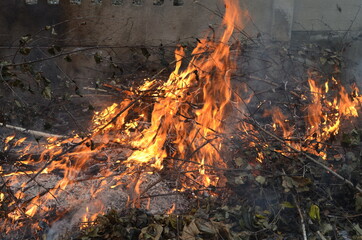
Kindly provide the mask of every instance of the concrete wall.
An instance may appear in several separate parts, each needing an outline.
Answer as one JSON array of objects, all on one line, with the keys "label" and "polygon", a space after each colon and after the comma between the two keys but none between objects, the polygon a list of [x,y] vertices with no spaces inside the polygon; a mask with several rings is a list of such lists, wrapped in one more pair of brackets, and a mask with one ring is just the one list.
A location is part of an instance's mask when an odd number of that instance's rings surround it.
[{"label": "concrete wall", "polygon": [[[223,13],[223,2],[219,0],[119,0],[65,0],[61,1],[53,0],[27,0],[23,1],[0,1],[1,22],[1,43],[4,44],[4,37],[11,38],[19,33],[42,28],[48,24],[57,24],[65,20],[65,24],[59,24],[58,26],[66,25],[68,28],[66,34],[67,43],[84,45],[93,44],[142,44],[156,44],[162,42],[174,42],[202,35],[209,25],[217,25]],[[294,32],[347,31],[362,31],[362,14],[359,14],[362,2],[358,0],[305,0],[301,1],[289,0],[239,0],[243,9],[249,10],[245,17],[245,31],[254,36],[260,32],[270,36],[275,40],[289,41]],[[78,1],[82,4],[71,4]]]},{"label": "concrete wall", "polygon": [[[28,33],[33,34],[38,32],[39,37],[36,44],[45,46],[55,42],[63,46],[101,46],[122,47],[157,46],[161,45],[173,47],[178,43],[196,42],[196,38],[202,37],[211,32],[209,26],[217,28],[223,14],[223,0],[217,0],[74,0],[28,0],[20,1],[0,1],[0,45],[3,49],[12,46],[16,48],[20,36]],[[312,41],[328,41],[332,44],[352,40],[350,49],[346,53],[346,57],[362,66],[359,59],[362,54],[362,11],[360,12],[362,2],[357,0],[240,0],[242,8],[248,10],[244,13],[245,33],[253,38],[257,36],[273,41],[295,44]],[[39,30],[47,25],[54,25],[54,30],[39,34]],[[126,53],[117,50],[120,57]],[[355,68],[352,72],[358,72],[360,68]],[[3,50],[0,55],[5,55]],[[51,34],[54,31],[57,35]],[[7,54],[12,53],[7,50]]]}]

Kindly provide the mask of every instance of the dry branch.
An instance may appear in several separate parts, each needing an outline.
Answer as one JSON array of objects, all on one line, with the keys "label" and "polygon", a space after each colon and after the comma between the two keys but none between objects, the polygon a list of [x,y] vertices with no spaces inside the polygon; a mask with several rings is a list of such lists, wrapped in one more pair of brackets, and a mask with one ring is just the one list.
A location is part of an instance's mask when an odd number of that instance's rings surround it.
[{"label": "dry branch", "polygon": [[5,124],[1,123],[0,122],[0,126],[3,127],[14,130],[19,131],[23,133],[33,135],[33,136],[44,137],[48,138],[51,137],[61,138],[65,138],[68,136],[53,134],[51,134],[39,131],[31,130],[15,126]]}]

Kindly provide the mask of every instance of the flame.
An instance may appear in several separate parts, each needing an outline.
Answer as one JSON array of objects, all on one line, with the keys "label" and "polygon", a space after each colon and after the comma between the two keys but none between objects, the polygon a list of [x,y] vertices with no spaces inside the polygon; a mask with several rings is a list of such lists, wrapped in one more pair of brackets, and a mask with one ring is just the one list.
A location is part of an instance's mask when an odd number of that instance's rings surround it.
[{"label": "flame", "polygon": [[[33,166],[36,171],[14,171],[3,174],[17,189],[12,205],[17,207],[23,198],[27,203],[27,208],[15,207],[9,216],[14,222],[24,217],[46,216],[51,201],[61,197],[71,201],[66,193],[70,185],[76,182],[95,160],[93,157],[111,144],[123,144],[136,149],[124,161],[114,160],[108,157],[104,165],[117,170],[124,166],[124,172],[116,174],[109,168],[100,169],[97,186],[91,187],[89,191],[92,201],[101,195],[103,191],[116,188],[121,185],[126,185],[124,179],[127,179],[128,197],[133,206],[140,207],[143,180],[149,175],[169,164],[181,169],[184,173],[184,186],[180,186],[177,190],[222,184],[219,177],[213,171],[213,167],[226,167],[221,155],[222,145],[221,134],[227,130],[224,123],[228,110],[231,106],[232,90],[230,78],[237,65],[230,59],[230,49],[228,42],[232,35],[235,26],[242,27],[242,13],[236,0],[225,0],[225,16],[223,20],[219,38],[211,40],[207,38],[200,40],[193,51],[187,67],[184,60],[187,55],[184,48],[180,46],[175,51],[176,66],[167,81],[145,79],[143,84],[126,93],[128,98],[119,103],[115,103],[101,111],[95,113],[91,135],[85,137],[76,135],[68,139],[48,138],[38,159],[34,159],[30,156],[21,160],[22,164]],[[55,183],[53,187],[36,196],[31,196],[24,190],[29,188],[31,182],[44,174],[61,172],[62,178]],[[102,213],[104,207],[87,204],[84,211],[81,228],[88,226],[95,218],[98,213]],[[22,149],[21,156],[29,155],[34,148],[30,145]],[[16,136],[5,138],[6,148]],[[11,145],[18,146],[25,142],[24,137]],[[147,102],[141,98],[146,97],[151,100]],[[168,212],[174,212],[175,205]],[[113,177],[108,180],[108,175]]]},{"label": "flame", "polygon": [[[206,38],[199,41],[186,65],[186,50],[180,46],[175,50],[176,66],[167,81],[145,79],[144,83],[128,92],[127,98],[120,103],[115,103],[94,114],[91,134],[87,136],[75,136],[64,140],[49,138],[38,159],[32,158],[22,159],[21,163],[32,166],[36,171],[15,171],[5,172],[1,167],[2,176],[17,189],[10,205],[15,209],[7,216],[14,222],[25,217],[46,216],[51,201],[56,201],[59,196],[72,200],[67,191],[70,185],[75,183],[96,163],[102,163],[104,167],[99,168],[97,184],[87,189],[91,203],[106,190],[114,189],[121,185],[129,192],[128,198],[133,206],[141,207],[142,183],[147,176],[168,166],[178,169],[183,173],[182,185],[174,190],[179,192],[190,189],[213,186],[222,186],[225,182],[222,176],[215,175],[214,168],[226,168],[226,162],[222,159],[223,144],[222,135],[233,131],[226,123],[228,113],[234,106],[238,106],[237,117],[245,118],[246,112],[245,107],[240,107],[241,103],[247,104],[253,98],[251,93],[244,99],[234,93],[231,83],[231,76],[236,69],[236,63],[232,60],[229,42],[235,27],[242,28],[243,13],[239,7],[237,0],[225,0],[225,12],[219,37],[215,39]],[[327,157],[325,146],[319,144],[326,141],[332,136],[338,134],[342,120],[358,116],[357,110],[362,99],[355,87],[352,94],[348,94],[345,88],[334,78],[321,84],[311,78],[308,81],[310,93],[302,96],[302,101],[309,101],[309,105],[305,108],[305,134],[301,133],[280,109],[274,108],[264,114],[272,117],[274,132],[281,132],[283,140],[295,148],[317,155],[323,158]],[[31,196],[25,191],[33,180],[47,173],[57,173],[62,176],[53,186],[37,196]],[[111,144],[124,145],[135,150],[128,154],[125,160],[113,159],[108,156],[104,162],[98,162],[93,158]],[[255,131],[250,123],[242,122],[237,124],[243,134],[253,140],[248,143],[249,147],[257,149],[256,161],[262,163],[266,157],[262,149],[268,148],[267,144],[260,145],[250,132]],[[89,226],[104,209],[103,203],[91,204],[86,203],[82,209],[81,228]],[[5,150],[9,149],[10,144],[18,146],[25,142],[24,138],[14,142],[15,135],[5,138]],[[23,149],[22,156],[32,152],[30,145]],[[167,213],[171,214],[176,208],[174,203]],[[279,151],[286,155],[289,151],[288,147]],[[25,208],[19,204],[23,200],[28,204]],[[4,201],[4,194],[0,193],[0,202]],[[247,86],[242,84],[243,92],[247,92]],[[332,83],[339,91],[331,90]],[[295,137],[303,139],[300,141],[293,141]],[[148,198],[148,206],[152,199]],[[69,204],[79,204],[75,201]]]},{"label": "flame", "polygon": [[173,203],[170,209],[167,210],[166,214],[170,215],[171,214],[175,211],[176,207],[176,205],[177,204]]},{"label": "flame", "polygon": [[[328,140],[339,133],[342,120],[349,119],[353,117],[358,117],[358,109],[360,106],[362,98],[358,93],[358,89],[354,86],[351,88],[353,89],[352,94],[348,94],[347,91],[339,81],[332,77],[330,81],[326,81],[322,84],[319,85],[314,79],[310,78],[308,80],[310,95],[310,103],[306,108],[306,114],[305,119],[306,131],[304,136],[298,136],[304,138],[304,142],[295,142],[287,143],[296,149],[305,151],[315,155],[319,156],[323,159],[327,159],[326,146],[323,144]],[[266,115],[272,115],[274,130],[276,130],[280,127],[285,141],[290,141],[294,136],[295,129],[289,125],[287,117],[283,114],[279,108],[275,108],[270,112],[266,111]],[[330,93],[330,84],[333,84],[338,90]],[[287,148],[282,151],[286,152]]]}]

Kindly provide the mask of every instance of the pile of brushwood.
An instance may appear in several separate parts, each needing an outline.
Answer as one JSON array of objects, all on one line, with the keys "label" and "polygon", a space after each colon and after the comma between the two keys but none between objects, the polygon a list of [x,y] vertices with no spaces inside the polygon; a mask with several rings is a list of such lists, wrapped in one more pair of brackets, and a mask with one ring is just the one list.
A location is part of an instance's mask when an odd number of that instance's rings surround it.
[{"label": "pile of brushwood", "polygon": [[[250,118],[248,123],[254,125],[255,132],[248,132],[253,139],[241,139],[238,133],[225,139],[225,152],[228,152],[227,168],[218,170],[226,179],[225,186],[173,194],[182,194],[189,199],[189,210],[177,210],[173,214],[153,215],[142,209],[112,210],[98,217],[85,228],[77,228],[64,234],[63,239],[146,239],[150,240],[167,239],[195,240],[200,239],[320,239],[362,239],[362,166],[361,153],[362,127],[357,124],[342,132],[328,143],[328,160],[322,160],[315,156],[294,150],[287,154],[280,153],[287,148],[273,133],[267,131],[266,125],[259,125]],[[64,131],[63,127],[72,122],[82,131],[77,114],[84,117],[86,111],[91,117],[94,107],[87,102],[74,105],[74,112],[67,110],[72,99],[84,98],[83,93],[93,92],[119,96],[118,89],[128,89],[124,71],[127,67],[113,61],[111,56],[101,56],[98,50],[94,55],[95,65],[108,64],[113,77],[106,81],[100,80],[103,76],[96,76],[89,82],[93,85],[83,87],[59,69],[56,78],[47,75],[41,71],[46,60],[28,61],[13,63],[4,58],[0,58],[0,98],[1,102],[0,115],[0,123],[20,125],[26,128],[39,128],[46,131]],[[268,98],[262,95],[266,93],[277,97],[273,104],[279,101],[281,105],[289,104],[291,94],[306,86],[306,73],[313,71],[327,79],[331,79],[331,74],[339,80],[344,67],[342,56],[345,49],[337,50],[313,44],[288,49],[283,47],[268,48],[263,45],[249,46],[243,46],[243,57],[240,61],[241,68],[239,79],[245,83],[250,84],[257,103],[260,116],[267,106]],[[48,60],[59,58],[71,63],[70,57],[81,51],[89,51],[93,49],[76,49],[68,53],[58,48],[50,47]],[[32,38],[24,36],[20,41],[20,52],[25,58],[31,49],[27,47]],[[167,180],[172,177],[175,170],[165,167],[160,174]],[[99,87],[109,83],[117,88],[117,92],[112,94]],[[9,162],[7,156],[0,152],[1,165]],[[63,109],[62,117],[54,118],[53,113],[59,110]],[[256,160],[260,152],[264,157],[262,164]],[[149,52],[143,48],[139,50],[148,59]],[[297,103],[291,102],[288,108],[294,110]],[[161,56],[164,61],[164,50],[158,47]],[[45,104],[38,99],[39,95],[46,99]],[[243,65],[256,68],[247,70]],[[249,148],[252,140],[256,147]],[[97,94],[89,94],[91,100]],[[54,62],[48,61],[49,65],[54,66]],[[296,85],[295,89],[291,89],[290,85]]]},{"label": "pile of brushwood", "polygon": [[[335,154],[333,158],[325,161],[319,160],[314,156],[299,153],[283,156],[277,151],[281,146],[269,138],[270,147],[263,151],[265,158],[263,164],[253,160],[258,152],[251,150],[246,152],[242,142],[233,140],[228,143],[233,148],[234,156],[229,169],[223,172],[228,181],[225,188],[210,188],[209,193],[213,192],[217,194],[189,192],[182,193],[191,197],[189,211],[169,214],[153,215],[144,210],[138,209],[128,209],[120,212],[112,211],[97,217],[96,221],[91,223],[87,228],[73,232],[65,236],[64,239],[146,239],[150,240],[169,239],[193,240],[200,239],[330,239],[348,239],[353,240],[362,239],[362,194],[358,186],[362,185],[362,172],[361,149],[362,130],[355,129],[344,133],[334,143],[339,154]],[[327,166],[332,171],[327,171],[323,166]],[[321,163],[312,162],[311,158]]]}]

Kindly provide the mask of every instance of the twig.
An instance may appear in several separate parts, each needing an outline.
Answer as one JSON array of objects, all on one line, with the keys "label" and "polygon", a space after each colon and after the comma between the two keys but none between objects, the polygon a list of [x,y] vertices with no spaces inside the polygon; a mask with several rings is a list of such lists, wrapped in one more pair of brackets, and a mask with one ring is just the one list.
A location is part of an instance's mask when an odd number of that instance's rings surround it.
[{"label": "twig", "polygon": [[305,224],[303,215],[298,203],[296,199],[295,195],[293,195],[294,202],[296,206],[301,220],[302,230],[303,236],[303,240],[307,240],[308,239],[307,236]]},{"label": "twig", "polygon": [[326,239],[320,231],[317,231],[318,236],[322,239],[320,240],[327,240],[327,237]]},{"label": "twig", "polygon": [[39,131],[31,130],[15,126],[2,123],[0,123],[0,126],[3,127],[14,130],[19,131],[23,133],[30,134],[36,136],[49,138],[50,137],[65,138],[68,136],[53,134],[51,134]]},{"label": "twig", "polygon": [[[361,193],[362,193],[362,189],[359,187],[355,185],[350,181],[345,178],[330,168],[319,161],[315,159],[308,154],[304,152],[297,149],[284,141],[277,136],[261,127],[260,124],[254,121],[254,124],[252,124],[268,135],[281,143],[294,151],[294,152],[299,153],[305,156],[306,158],[314,163],[327,171],[339,179],[343,181],[348,185],[354,188]],[[300,158],[297,158],[299,161],[304,162],[304,159]]]},{"label": "twig", "polygon": [[20,66],[26,64],[32,64],[58,58],[63,56],[70,55],[76,53],[91,50],[100,48],[97,46],[95,47],[79,48],[75,50],[58,54],[56,55],[44,58],[42,58],[26,62],[17,63],[5,64],[4,67],[12,66],[13,67]]}]

